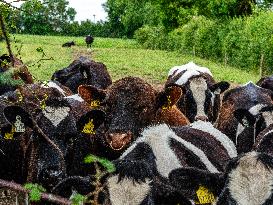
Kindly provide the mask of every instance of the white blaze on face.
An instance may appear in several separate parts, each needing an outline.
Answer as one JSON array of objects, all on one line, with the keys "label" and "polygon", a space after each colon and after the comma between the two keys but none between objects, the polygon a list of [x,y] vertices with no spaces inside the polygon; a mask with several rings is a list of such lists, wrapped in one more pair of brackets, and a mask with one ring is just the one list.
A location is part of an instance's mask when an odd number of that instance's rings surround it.
[{"label": "white blaze on face", "polygon": [[150,181],[146,178],[145,182],[140,183],[134,182],[128,178],[124,178],[122,181],[118,182],[118,176],[113,176],[107,179],[107,187],[109,192],[110,200],[112,205],[139,205],[146,197],[149,193],[151,189],[150,184],[149,186]]},{"label": "white blaze on face", "polygon": [[258,153],[254,152],[251,152],[244,156],[240,159],[238,165],[229,175],[229,182],[228,187],[230,191],[231,197],[236,201],[238,205],[259,205],[264,204],[267,199],[271,196],[273,183],[273,179],[272,170],[266,166],[260,161],[257,160]]},{"label": "white blaze on face", "polygon": [[56,107],[46,106],[44,110],[42,111],[45,117],[56,127],[58,126],[60,122],[64,120],[69,114],[70,108],[68,107]]},{"label": "white blaze on face", "polygon": [[190,81],[190,89],[192,92],[193,97],[196,103],[197,109],[196,117],[199,116],[206,116],[204,108],[204,106],[206,98],[206,94],[205,92],[208,88],[207,89],[207,84],[204,78],[200,77],[201,78],[194,78],[191,80]]},{"label": "white blaze on face", "polygon": [[85,101],[78,95],[80,94],[76,94],[69,96],[63,98],[69,99],[73,99],[77,101],[81,102]]}]

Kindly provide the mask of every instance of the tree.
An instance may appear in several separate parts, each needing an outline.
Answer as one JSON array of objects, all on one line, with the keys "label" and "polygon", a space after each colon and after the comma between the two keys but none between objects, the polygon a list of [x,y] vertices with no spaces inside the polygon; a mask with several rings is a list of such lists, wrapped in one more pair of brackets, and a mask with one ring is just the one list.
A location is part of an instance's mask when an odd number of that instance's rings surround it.
[{"label": "tree", "polygon": [[132,37],[137,29],[141,27],[146,24],[147,25],[158,25],[161,21],[161,12],[159,6],[156,1],[148,0],[108,0],[104,6],[105,10],[108,14],[109,22],[112,30],[120,36],[124,35],[128,37]]},{"label": "tree", "polygon": [[253,7],[256,6],[264,8],[272,8],[272,0],[158,0],[162,10],[163,14],[163,24],[168,30],[172,30],[186,23],[194,16],[202,15],[208,18],[225,18],[242,16],[251,15],[253,10]]},{"label": "tree", "polygon": [[20,14],[22,19],[20,24],[21,28],[23,28],[25,33],[38,34],[42,35],[49,34],[54,34],[59,32],[63,30],[66,26],[66,25],[70,23],[74,20],[76,13],[75,9],[68,7],[69,2],[65,0],[49,0],[45,1],[35,0],[30,0],[22,4],[21,8],[21,12]]}]

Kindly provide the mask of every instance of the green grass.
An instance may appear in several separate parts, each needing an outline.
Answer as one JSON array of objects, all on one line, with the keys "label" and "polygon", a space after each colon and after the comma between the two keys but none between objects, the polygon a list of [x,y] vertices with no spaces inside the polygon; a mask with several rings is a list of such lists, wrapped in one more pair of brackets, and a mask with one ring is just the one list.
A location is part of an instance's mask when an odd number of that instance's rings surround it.
[{"label": "green grass", "polygon": [[[233,67],[226,67],[221,64],[206,60],[190,56],[183,55],[179,53],[157,50],[149,50],[141,48],[134,40],[123,39],[95,38],[92,51],[88,51],[85,45],[84,37],[69,37],[49,36],[15,35],[15,39],[20,42],[18,43],[13,42],[13,50],[15,54],[17,50],[16,50],[15,46],[20,46],[21,41],[23,45],[20,55],[24,63],[28,65],[31,72],[38,80],[49,80],[54,71],[68,66],[72,61],[81,55],[88,56],[93,60],[103,62],[107,67],[111,75],[114,80],[127,76],[136,76],[141,77],[152,83],[164,83],[166,79],[168,71],[172,66],[184,64],[193,61],[198,64],[209,68],[217,81],[223,80],[235,83],[245,83],[249,81],[255,82],[259,79],[259,75],[256,73],[244,71]],[[43,48],[45,54],[46,54],[45,58],[53,57],[54,60],[42,60],[40,68],[36,62],[41,58],[41,54],[35,50],[39,47]],[[72,40],[76,41],[77,46],[66,48],[61,47],[62,44]],[[0,54],[6,52],[5,45],[2,41],[0,44]]]}]

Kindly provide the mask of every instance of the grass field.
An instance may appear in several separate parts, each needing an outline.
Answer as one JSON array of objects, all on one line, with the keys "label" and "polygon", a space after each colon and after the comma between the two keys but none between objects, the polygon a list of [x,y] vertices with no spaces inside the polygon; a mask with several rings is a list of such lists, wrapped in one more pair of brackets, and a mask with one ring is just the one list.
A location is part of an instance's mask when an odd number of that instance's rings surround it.
[{"label": "grass field", "polygon": [[[107,67],[111,75],[114,80],[127,76],[136,76],[141,77],[155,84],[163,83],[166,79],[168,71],[172,66],[184,64],[193,61],[198,64],[209,68],[212,72],[217,81],[222,80],[237,83],[245,83],[249,81],[256,82],[259,78],[258,73],[249,73],[233,67],[226,67],[221,64],[190,56],[183,55],[179,53],[157,50],[151,50],[143,49],[133,40],[123,39],[95,38],[91,51],[86,48],[84,40],[84,37],[68,37],[46,36],[20,35],[12,36],[13,52],[16,54],[21,44],[22,46],[20,56],[24,62],[28,65],[31,72],[38,80],[49,80],[54,71],[66,67],[75,59],[81,55],[87,56],[96,61],[103,62]],[[39,67],[37,62],[42,58],[42,53],[35,50],[41,46],[45,54],[44,58],[52,58],[55,60],[40,60],[41,66]],[[73,40],[76,42],[76,46],[69,48],[63,48],[61,45],[66,42]],[[6,50],[4,42],[0,42],[0,54],[6,53]]]}]

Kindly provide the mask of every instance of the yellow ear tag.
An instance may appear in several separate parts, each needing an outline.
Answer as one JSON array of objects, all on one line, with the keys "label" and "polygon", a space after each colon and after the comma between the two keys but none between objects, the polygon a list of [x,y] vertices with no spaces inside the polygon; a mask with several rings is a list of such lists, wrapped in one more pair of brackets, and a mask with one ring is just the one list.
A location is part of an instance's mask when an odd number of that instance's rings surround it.
[{"label": "yellow ear tag", "polygon": [[205,187],[200,185],[198,190],[196,192],[198,198],[198,202],[194,202],[197,204],[209,204],[214,202],[215,201],[215,197],[214,197],[213,193],[212,193]]},{"label": "yellow ear tag", "polygon": [[18,102],[22,102],[23,100],[23,96],[21,92],[19,91],[16,92],[18,98]]},{"label": "yellow ear tag", "polygon": [[82,131],[82,133],[89,134],[95,134],[93,120],[92,118],[91,120],[88,120],[90,121],[86,124],[85,125]]},{"label": "yellow ear tag", "polygon": [[96,108],[100,106],[100,101],[98,100],[93,100],[92,102],[91,100],[90,107],[92,108]]},{"label": "yellow ear tag", "polygon": [[46,107],[46,103],[44,102],[48,99],[48,95],[46,94],[45,93],[44,98],[40,103],[40,106],[43,111]]},{"label": "yellow ear tag", "polygon": [[5,133],[4,139],[8,140],[12,140],[13,138],[13,137],[15,130],[14,126],[13,125],[10,133]]},{"label": "yellow ear tag", "polygon": [[170,96],[167,96],[167,103],[162,106],[163,111],[164,110],[171,109],[172,107],[171,103],[172,105],[171,98]]}]

